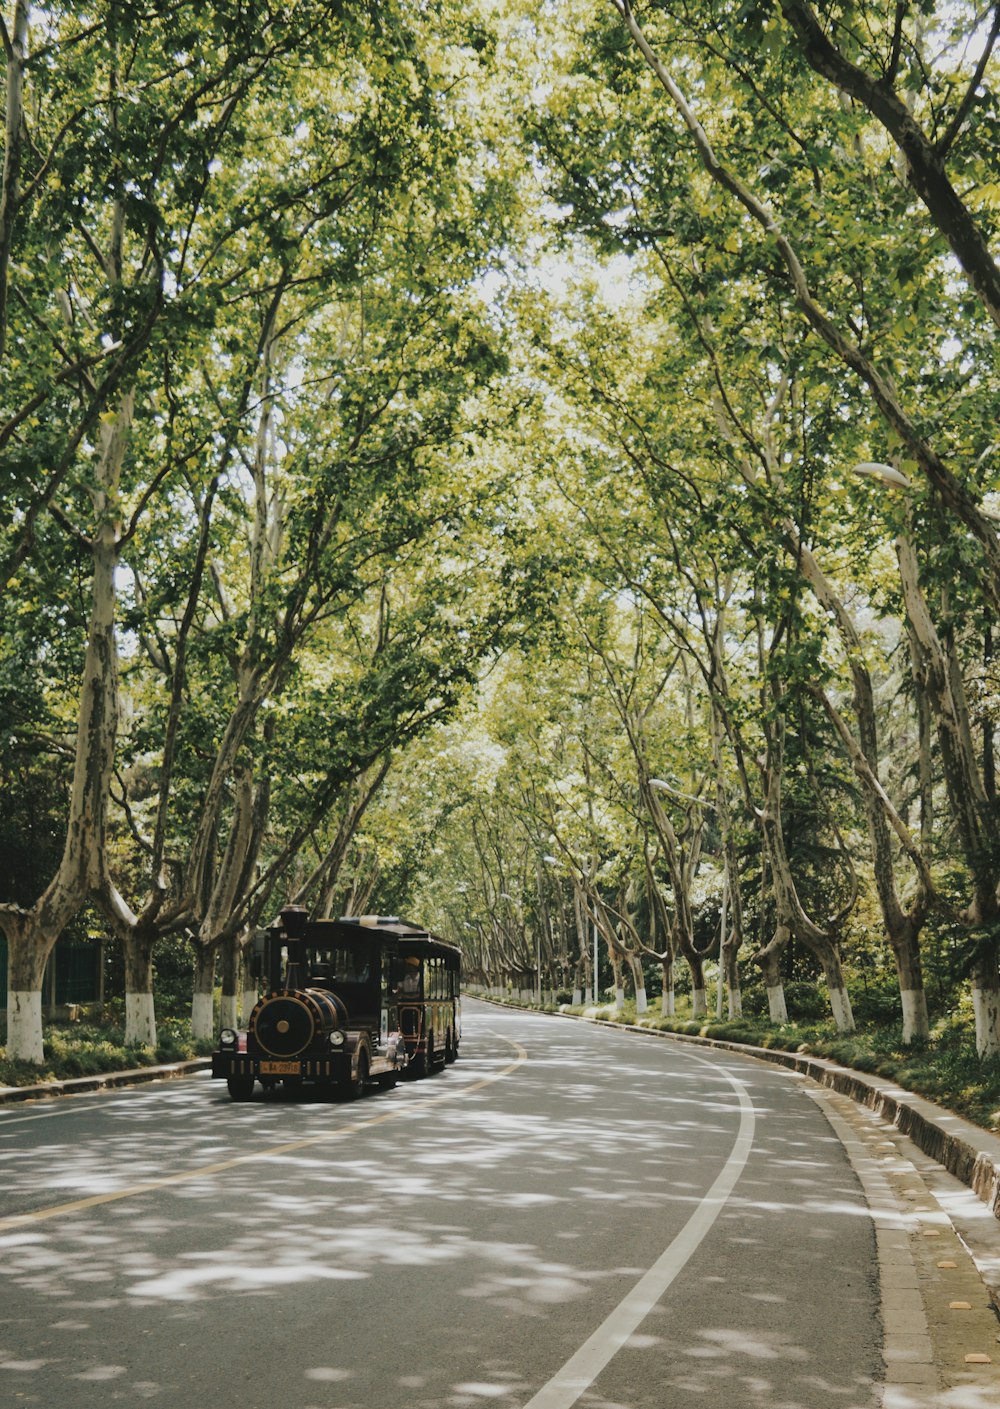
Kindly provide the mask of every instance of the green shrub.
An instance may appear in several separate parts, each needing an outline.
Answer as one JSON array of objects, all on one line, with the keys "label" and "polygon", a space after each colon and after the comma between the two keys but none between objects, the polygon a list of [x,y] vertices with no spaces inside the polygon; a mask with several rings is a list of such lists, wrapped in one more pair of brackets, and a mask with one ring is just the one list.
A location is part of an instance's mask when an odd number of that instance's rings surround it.
[{"label": "green shrub", "polygon": [[214,1042],[192,1039],[189,1020],[167,1018],[157,1022],[157,1049],[126,1046],[124,1040],[124,1025],[113,1022],[100,1026],[92,1024],[53,1025],[46,1029],[43,1066],[8,1060],[4,1049],[0,1048],[0,1085],[23,1086],[192,1059],[211,1053]]}]

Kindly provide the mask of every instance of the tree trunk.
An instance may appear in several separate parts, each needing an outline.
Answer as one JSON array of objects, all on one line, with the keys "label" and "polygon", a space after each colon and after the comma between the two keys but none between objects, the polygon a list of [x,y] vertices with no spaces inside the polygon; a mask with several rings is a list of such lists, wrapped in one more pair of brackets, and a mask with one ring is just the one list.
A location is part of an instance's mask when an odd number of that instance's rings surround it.
[{"label": "tree trunk", "polygon": [[120,554],[115,509],[118,483],[134,396],[123,395],[118,413],[101,426],[101,458],[96,473],[100,487],[93,490],[96,528],[90,543],[93,565],[90,616],[79,699],[74,767],[64,850],[56,876],[29,912],[13,906],[0,906],[0,921],[9,942],[7,1057],[39,1064],[43,1059],[41,980],[50,951],[63,930],[91,894],[107,900],[111,892],[106,851],[107,816],[118,716],[118,683],[115,623],[115,575]]},{"label": "tree trunk", "polygon": [[791,937],[791,933],[786,925],[779,923],[770,942],[761,948],[755,956],[762,969],[768,1000],[770,1022],[780,1026],[788,1023],[788,1015],[781,974],[781,959]]},{"label": "tree trunk", "polygon": [[193,1037],[197,1040],[211,1040],[214,1036],[214,991],[216,960],[216,948],[208,944],[200,943],[195,946],[195,963],[191,1021]]},{"label": "tree trunk", "polygon": [[225,937],[221,945],[222,971],[222,985],[219,1028],[236,1028],[238,1019],[238,982],[240,945],[238,934]]},{"label": "tree trunk", "polygon": [[674,967],[672,957],[661,963],[662,977],[661,1012],[664,1017],[675,1017],[676,1007],[674,981]]},{"label": "tree trunk", "polygon": [[902,1040],[905,1045],[927,1038],[931,1032],[918,937],[920,928],[903,916],[898,929],[889,930],[888,937],[893,953],[899,982],[903,1024]]},{"label": "tree trunk", "polygon": [[636,1015],[647,1013],[648,1005],[643,972],[641,961],[636,955],[629,955],[628,961],[632,974],[635,991]]},{"label": "tree trunk", "polygon": [[707,999],[704,974],[703,958],[693,949],[688,953],[685,949],[684,956],[690,969],[692,984],[692,1016],[697,1017],[707,1015]]},{"label": "tree trunk", "polygon": [[20,177],[22,138],[25,131],[23,109],[23,82],[27,60],[30,8],[29,0],[17,0],[10,35],[9,55],[7,64],[5,148],[2,181],[0,188],[0,361],[5,357],[6,341],[9,267],[13,243],[13,231],[20,198]]},{"label": "tree trunk", "polygon": [[722,976],[725,982],[728,998],[728,1016],[730,1020],[740,1019],[743,1014],[740,970],[738,957],[741,940],[734,940],[732,930],[723,946]]},{"label": "tree trunk", "polygon": [[855,1031],[855,1025],[850,997],[844,981],[841,963],[838,955],[832,949],[830,954],[821,961],[827,981],[828,991],[835,1023],[839,1032],[847,1034]]},{"label": "tree trunk", "polygon": [[240,969],[242,981],[242,988],[239,1021],[238,1025],[247,1026],[251,1014],[258,1000],[259,994],[259,987],[257,982],[252,976],[251,970],[252,948],[252,937],[242,943]]},{"label": "tree trunk", "polygon": [[153,968],[152,955],[156,935],[154,930],[132,927],[123,938],[125,970],[126,1045],[135,1045],[155,1049],[157,1040],[153,989]]},{"label": "tree trunk", "polygon": [[983,1059],[1000,1055],[1000,980],[996,942],[984,943],[973,976],[972,992],[975,1017],[976,1045],[979,1056]]},{"label": "tree trunk", "polygon": [[623,1011],[625,998],[622,957],[618,952],[613,949],[609,951],[613,972],[613,981],[615,996],[615,1007],[618,1012]]},{"label": "tree trunk", "polygon": [[781,819],[781,745],[775,749],[779,760],[767,769],[766,805],[760,814],[761,830],[771,870],[773,892],[779,927],[805,945],[819,961],[826,977],[832,1013],[839,1032],[847,1033],[856,1030],[845,984],[837,945],[806,914],[799,899],[784,843]]},{"label": "tree trunk", "polygon": [[8,940],[7,1026],[6,1050],[8,1058],[40,1065],[44,1062],[42,1011],[42,986],[46,962],[54,940],[48,944],[44,936],[36,933],[35,926],[23,933],[11,923],[6,929]]}]

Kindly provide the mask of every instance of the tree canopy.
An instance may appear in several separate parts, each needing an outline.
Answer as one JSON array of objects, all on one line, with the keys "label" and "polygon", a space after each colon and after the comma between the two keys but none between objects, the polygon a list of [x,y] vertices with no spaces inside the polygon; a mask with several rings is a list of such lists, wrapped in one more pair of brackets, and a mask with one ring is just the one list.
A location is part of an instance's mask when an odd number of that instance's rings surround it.
[{"label": "tree canopy", "polygon": [[210,1031],[216,955],[224,955],[223,1001],[235,1003],[238,948],[288,898],[323,911],[407,912],[462,944],[479,983],[524,992],[660,995],[705,1011],[707,964],[738,1014],[745,998],[784,1021],[788,980],[819,984],[838,1029],[853,1028],[859,956],[877,955],[906,1042],[926,1039],[937,1014],[924,979],[947,934],[950,1012],[966,1013],[981,1055],[1000,1054],[1000,823],[994,757],[1000,702],[994,621],[1000,602],[1000,480],[996,431],[1000,137],[997,7],[724,0],[556,5],[117,4],[16,4],[5,10],[6,128],[0,211],[0,769],[0,923],[8,942],[8,1048],[41,1060],[41,971],[56,939],[91,905],[122,945],[131,1037],[152,1040],[154,947],[180,934],[199,956],[194,1025]]}]

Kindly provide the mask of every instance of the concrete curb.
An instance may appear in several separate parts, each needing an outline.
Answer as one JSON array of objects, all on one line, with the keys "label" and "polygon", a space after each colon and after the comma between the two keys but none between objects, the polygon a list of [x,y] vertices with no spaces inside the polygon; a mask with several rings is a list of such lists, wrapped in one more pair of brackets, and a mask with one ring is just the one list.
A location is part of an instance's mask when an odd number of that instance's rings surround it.
[{"label": "concrete curb", "polygon": [[[916,1146],[976,1194],[994,1216],[1000,1221],[1000,1138],[928,1100],[904,1089],[889,1080],[857,1071],[827,1059],[784,1050],[764,1048],[736,1042],[592,1018],[572,1013],[543,1014],[582,1021],[613,1030],[728,1050],[789,1068],[863,1105],[907,1136]],[[525,1012],[539,1012],[485,998],[478,1001],[493,1002],[495,1006]]]},{"label": "concrete curb", "polygon": [[95,1074],[83,1077],[42,1083],[23,1087],[0,1087],[0,1104],[28,1101],[133,1085],[187,1075],[211,1067],[211,1057],[115,1072]]}]

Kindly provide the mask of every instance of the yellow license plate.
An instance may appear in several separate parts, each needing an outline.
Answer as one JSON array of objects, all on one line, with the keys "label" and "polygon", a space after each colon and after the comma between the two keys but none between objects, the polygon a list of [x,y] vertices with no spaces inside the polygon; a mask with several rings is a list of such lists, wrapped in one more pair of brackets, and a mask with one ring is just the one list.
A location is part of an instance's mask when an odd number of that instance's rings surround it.
[{"label": "yellow license plate", "polygon": [[289,1061],[260,1061],[260,1075],[298,1075],[301,1069],[299,1062]]}]

